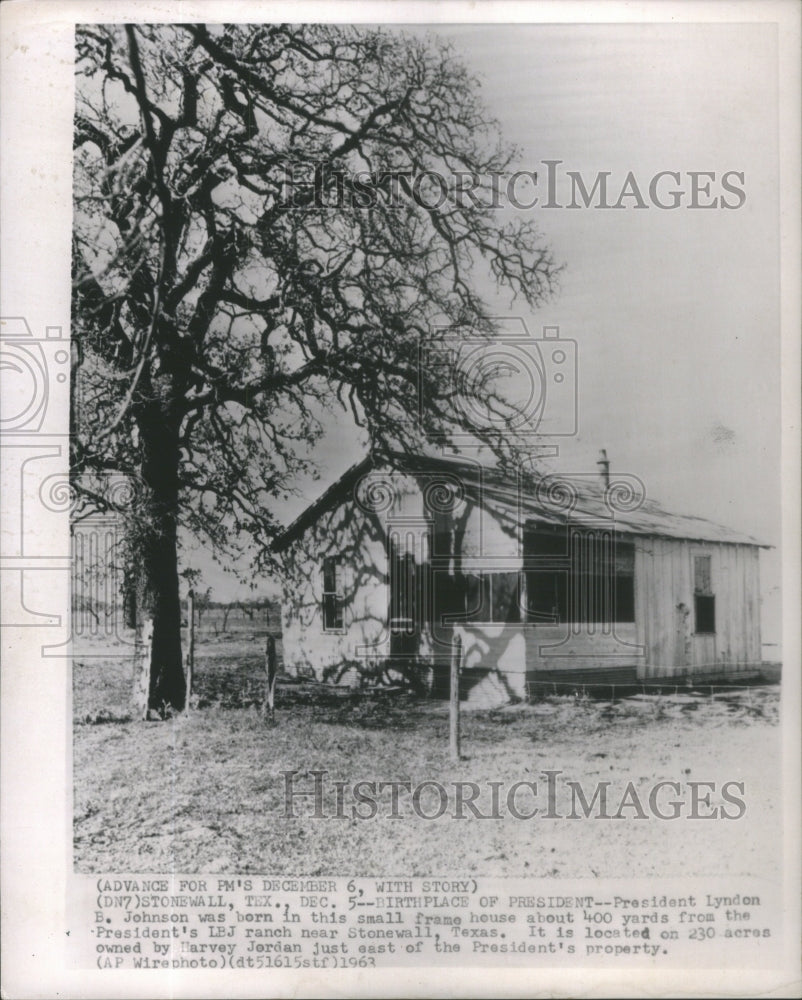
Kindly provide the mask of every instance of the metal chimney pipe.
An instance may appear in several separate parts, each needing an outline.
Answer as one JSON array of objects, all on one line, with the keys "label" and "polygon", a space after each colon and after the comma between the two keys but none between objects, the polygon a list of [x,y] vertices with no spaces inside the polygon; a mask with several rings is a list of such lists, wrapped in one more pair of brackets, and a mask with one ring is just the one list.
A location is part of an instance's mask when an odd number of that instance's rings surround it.
[{"label": "metal chimney pipe", "polygon": [[600,467],[600,472],[605,489],[609,487],[610,477],[609,473],[610,463],[607,454],[606,449],[600,449],[600,457],[596,464]]}]

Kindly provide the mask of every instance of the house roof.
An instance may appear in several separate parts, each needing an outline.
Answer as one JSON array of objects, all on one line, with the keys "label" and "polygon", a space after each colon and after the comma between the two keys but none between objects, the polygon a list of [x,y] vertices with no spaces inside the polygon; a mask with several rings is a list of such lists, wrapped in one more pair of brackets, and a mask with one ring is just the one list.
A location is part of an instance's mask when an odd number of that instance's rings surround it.
[{"label": "house roof", "polygon": [[[413,476],[441,472],[458,478],[461,487],[474,501],[520,511],[524,518],[555,524],[607,521],[614,517],[617,532],[625,534],[765,547],[772,547],[749,535],[699,517],[669,513],[638,489],[639,481],[633,477],[617,477],[611,473],[612,492],[606,491],[599,475],[571,476],[549,471],[520,475],[455,456],[425,456],[394,452],[383,458],[371,455],[352,466],[316,500],[301,513],[273,542],[274,551],[282,552],[322,515],[348,497],[362,476],[373,469],[389,468]],[[631,504],[626,495],[628,485],[635,489],[638,498]],[[571,493],[569,506],[565,504],[565,486]],[[615,494],[615,482],[622,484],[623,493]]]}]

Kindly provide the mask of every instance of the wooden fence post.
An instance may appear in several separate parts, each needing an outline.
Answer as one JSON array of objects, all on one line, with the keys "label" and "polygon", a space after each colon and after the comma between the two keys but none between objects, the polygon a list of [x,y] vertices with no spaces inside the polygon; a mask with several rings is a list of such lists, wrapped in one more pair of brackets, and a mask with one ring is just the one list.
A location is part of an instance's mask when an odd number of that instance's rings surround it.
[{"label": "wooden fence post", "polygon": [[142,721],[146,721],[148,717],[150,686],[150,668],[153,626],[152,618],[140,618],[137,622],[134,651],[134,698],[136,718]]},{"label": "wooden fence post", "polygon": [[268,717],[271,724],[275,722],[274,707],[274,702],[275,688],[277,673],[277,664],[276,641],[275,637],[272,633],[267,635],[265,655],[265,664],[267,680],[267,695]]},{"label": "wooden fence post", "polygon": [[187,602],[187,623],[188,631],[186,665],[185,677],[186,683],[186,689],[185,712],[189,712],[190,708],[190,699],[192,692],[194,669],[195,622],[194,590],[190,589],[188,593]]},{"label": "wooden fence post", "polygon": [[450,728],[450,752],[453,760],[460,760],[460,696],[459,687],[462,653],[462,643],[461,638],[458,634],[452,645],[450,669],[450,708],[449,712]]}]

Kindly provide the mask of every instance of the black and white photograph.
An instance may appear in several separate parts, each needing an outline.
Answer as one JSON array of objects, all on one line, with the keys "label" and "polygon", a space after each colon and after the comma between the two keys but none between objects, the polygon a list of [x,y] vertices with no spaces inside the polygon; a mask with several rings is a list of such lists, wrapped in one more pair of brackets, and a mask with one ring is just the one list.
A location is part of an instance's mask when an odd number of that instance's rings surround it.
[{"label": "black and white photograph", "polygon": [[[32,878],[59,930],[56,966],[33,977],[23,941],[46,925],[4,903],[6,948],[18,954],[10,996],[81,995],[218,996],[274,995],[451,995],[587,995],[643,987],[662,997],[686,983],[691,995],[796,995],[799,975],[798,98],[798,10],[789,4],[501,5],[497,15],[460,4],[46,4],[21,4],[2,22],[5,77],[42,119],[9,112],[11,140],[33,127],[45,145],[39,158],[10,155],[12,185],[4,184],[3,399],[4,769],[23,767],[3,804],[4,872],[24,852],[41,860]],[[33,51],[53,75],[46,91],[21,66]],[[8,240],[29,215],[32,241]],[[50,808],[50,827],[24,819]]]}]

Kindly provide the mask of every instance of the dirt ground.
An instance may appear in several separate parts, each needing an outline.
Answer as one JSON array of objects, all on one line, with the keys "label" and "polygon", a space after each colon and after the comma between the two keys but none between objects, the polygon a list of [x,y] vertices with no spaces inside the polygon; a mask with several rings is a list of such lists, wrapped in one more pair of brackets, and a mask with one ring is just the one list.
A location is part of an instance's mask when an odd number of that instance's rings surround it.
[{"label": "dirt ground", "polygon": [[[264,681],[259,639],[240,636],[199,645],[194,703],[190,714],[159,722],[132,722],[130,716],[131,665],[123,656],[77,660],[74,666],[74,858],[77,872],[233,873],[534,876],[682,876],[744,873],[775,877],[780,859],[779,687],[763,685],[725,695],[642,695],[612,702],[552,695],[534,703],[463,714],[461,762],[449,760],[447,706],[397,693],[366,696],[289,683],[278,685],[276,723],[271,727],[260,712]],[[440,783],[448,794],[447,809],[438,819],[421,818],[403,789],[393,818],[390,788],[378,793],[375,818],[354,817],[351,783],[358,781]],[[314,798],[294,797],[295,818],[286,816],[284,771],[295,771],[294,790],[312,790],[311,770],[322,771],[321,816],[313,816]],[[578,782],[590,804],[597,782],[607,782],[608,811],[594,806],[586,819],[566,781]],[[657,819],[649,803],[649,791],[660,781],[679,782],[679,791],[663,788],[656,803],[665,816],[672,798],[681,802],[678,819]],[[464,805],[457,819],[456,782],[476,783],[479,817]],[[522,785],[512,805],[523,815],[540,808],[534,819],[518,819],[506,808],[508,791],[515,782],[537,782],[537,790]],[[436,814],[440,795],[432,785],[421,790],[418,813]],[[555,818],[549,818],[546,771],[555,771]],[[690,782],[712,782],[715,787],[697,786],[700,800],[693,808]],[[334,781],[347,782],[339,808]],[[721,787],[727,782],[743,782],[743,792],[729,785],[730,801]],[[498,783],[500,808],[493,808],[493,782]]]}]

